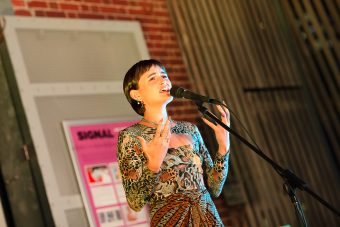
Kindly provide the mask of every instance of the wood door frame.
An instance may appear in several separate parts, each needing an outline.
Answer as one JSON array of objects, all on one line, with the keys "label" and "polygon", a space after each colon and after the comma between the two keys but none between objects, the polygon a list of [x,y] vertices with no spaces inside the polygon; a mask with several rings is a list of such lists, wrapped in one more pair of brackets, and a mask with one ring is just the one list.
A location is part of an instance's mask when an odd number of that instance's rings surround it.
[{"label": "wood door frame", "polygon": [[[6,218],[9,225],[13,224],[16,226],[55,226],[53,220],[47,199],[46,193],[37,159],[31,137],[29,132],[26,118],[23,111],[23,107],[20,99],[13,70],[4,41],[0,45],[1,60],[0,58],[0,82],[1,86],[0,91],[0,116],[2,123],[0,138],[0,159],[1,173],[3,177],[4,187],[7,196],[4,209],[8,211]],[[24,150],[30,152],[25,155]]]}]

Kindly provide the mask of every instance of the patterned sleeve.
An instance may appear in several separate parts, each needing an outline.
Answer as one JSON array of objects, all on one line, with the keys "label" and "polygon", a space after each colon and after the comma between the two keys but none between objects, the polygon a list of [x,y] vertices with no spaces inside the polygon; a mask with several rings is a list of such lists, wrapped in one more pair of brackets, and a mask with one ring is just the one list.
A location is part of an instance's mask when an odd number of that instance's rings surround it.
[{"label": "patterned sleeve", "polygon": [[133,210],[138,211],[142,209],[145,204],[149,201],[150,197],[154,190],[154,187],[159,178],[160,173],[155,173],[148,169],[146,165],[146,159],[141,148],[140,142],[135,136],[131,135],[126,131],[121,131],[118,138],[118,158],[119,166],[122,178],[123,185],[128,203]]},{"label": "patterned sleeve", "polygon": [[205,145],[201,135],[197,127],[197,126],[194,125],[195,137],[199,144],[199,150],[202,156],[203,160],[203,166],[204,172],[206,176],[207,182],[207,188],[212,196],[217,198],[220,194],[223,188],[224,183],[227,177],[228,171],[229,152],[222,156],[217,151],[214,162],[212,159]]}]

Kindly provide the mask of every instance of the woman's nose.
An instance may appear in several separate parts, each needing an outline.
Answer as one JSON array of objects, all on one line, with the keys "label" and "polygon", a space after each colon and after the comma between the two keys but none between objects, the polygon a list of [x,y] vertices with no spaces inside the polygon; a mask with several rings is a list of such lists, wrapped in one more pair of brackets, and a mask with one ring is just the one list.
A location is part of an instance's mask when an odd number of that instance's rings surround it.
[{"label": "woman's nose", "polygon": [[161,83],[160,81],[161,85],[166,84],[166,78],[161,77],[161,81],[160,79]]}]

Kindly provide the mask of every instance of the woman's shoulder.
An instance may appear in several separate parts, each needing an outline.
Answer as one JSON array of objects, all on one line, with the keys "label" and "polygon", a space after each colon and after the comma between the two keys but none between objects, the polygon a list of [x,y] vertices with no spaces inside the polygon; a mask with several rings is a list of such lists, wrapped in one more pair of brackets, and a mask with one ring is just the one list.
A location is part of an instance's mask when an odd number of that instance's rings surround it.
[{"label": "woman's shoulder", "polygon": [[125,128],[120,131],[119,130],[119,135],[122,136],[131,135],[129,136],[134,135],[139,135],[140,133],[140,128],[138,123],[136,123],[132,125]]}]

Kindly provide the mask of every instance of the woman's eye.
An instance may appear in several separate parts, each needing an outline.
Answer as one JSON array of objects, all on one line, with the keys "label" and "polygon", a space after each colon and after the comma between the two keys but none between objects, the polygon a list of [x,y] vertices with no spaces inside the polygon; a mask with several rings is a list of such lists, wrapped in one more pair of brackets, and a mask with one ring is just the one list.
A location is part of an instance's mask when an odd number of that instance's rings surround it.
[{"label": "woman's eye", "polygon": [[164,78],[168,78],[168,76],[164,74],[164,75],[161,76]]}]

